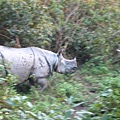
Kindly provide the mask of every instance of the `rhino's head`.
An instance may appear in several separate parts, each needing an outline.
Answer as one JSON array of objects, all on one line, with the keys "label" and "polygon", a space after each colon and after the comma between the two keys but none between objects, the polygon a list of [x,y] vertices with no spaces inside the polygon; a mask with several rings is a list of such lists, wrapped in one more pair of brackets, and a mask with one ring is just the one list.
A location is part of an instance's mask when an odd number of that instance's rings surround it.
[{"label": "rhino's head", "polygon": [[58,57],[58,61],[57,65],[56,72],[63,74],[70,74],[74,73],[77,69],[77,65],[76,58],[75,58],[71,60],[66,59],[63,57],[61,52],[60,51],[57,55]]}]

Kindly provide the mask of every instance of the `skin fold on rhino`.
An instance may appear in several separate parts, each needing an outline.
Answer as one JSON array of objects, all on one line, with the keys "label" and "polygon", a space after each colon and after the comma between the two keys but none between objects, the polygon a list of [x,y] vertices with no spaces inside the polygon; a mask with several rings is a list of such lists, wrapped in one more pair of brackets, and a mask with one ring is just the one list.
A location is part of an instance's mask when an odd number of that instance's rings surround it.
[{"label": "skin fold on rhino", "polygon": [[[41,93],[48,85],[48,83],[46,79],[47,77],[51,76],[54,71],[61,74],[71,74],[75,72],[77,68],[77,65],[76,58],[72,59],[73,60],[66,59],[63,57],[61,51],[57,53],[55,53],[51,51],[46,50],[36,47],[18,48],[14,48],[2,46],[0,46],[0,59],[1,65],[3,62],[5,70],[3,74],[7,74],[9,72],[14,75],[17,75],[20,81],[19,84],[20,84],[28,80],[33,84],[36,82],[42,86],[42,88]],[[32,76],[34,77],[29,77]],[[33,81],[34,78],[34,82]]]}]

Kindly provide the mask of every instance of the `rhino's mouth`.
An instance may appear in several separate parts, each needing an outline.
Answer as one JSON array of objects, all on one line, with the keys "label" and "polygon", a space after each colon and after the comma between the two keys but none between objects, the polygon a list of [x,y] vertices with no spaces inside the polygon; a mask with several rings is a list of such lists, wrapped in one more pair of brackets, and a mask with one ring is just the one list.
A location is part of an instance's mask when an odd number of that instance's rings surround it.
[{"label": "rhino's mouth", "polygon": [[66,74],[70,74],[75,73],[75,72],[77,69],[77,67],[74,67],[70,69],[66,69],[65,72]]}]

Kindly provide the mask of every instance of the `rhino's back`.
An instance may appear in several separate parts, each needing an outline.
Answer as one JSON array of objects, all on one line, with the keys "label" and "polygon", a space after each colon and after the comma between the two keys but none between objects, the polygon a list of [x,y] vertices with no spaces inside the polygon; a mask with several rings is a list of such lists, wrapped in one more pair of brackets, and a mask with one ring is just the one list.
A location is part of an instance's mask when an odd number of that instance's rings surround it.
[{"label": "rhino's back", "polygon": [[11,73],[17,75],[21,81],[22,82],[27,79],[28,79],[32,65],[33,65],[34,58],[32,50],[29,48],[12,48],[1,46],[0,47],[0,51],[2,54],[4,58],[5,63],[7,63],[7,68],[10,68]]}]

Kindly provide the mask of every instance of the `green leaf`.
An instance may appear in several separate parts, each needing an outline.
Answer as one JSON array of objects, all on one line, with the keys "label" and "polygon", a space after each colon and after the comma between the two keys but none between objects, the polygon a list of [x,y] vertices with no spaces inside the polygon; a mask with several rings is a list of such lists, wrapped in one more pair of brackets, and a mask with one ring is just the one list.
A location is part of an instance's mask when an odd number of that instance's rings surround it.
[{"label": "green leaf", "polygon": [[75,107],[85,104],[85,102],[81,102],[81,103],[74,104],[73,107]]},{"label": "green leaf", "polygon": [[14,102],[10,100],[5,100],[6,103],[12,106],[20,106]]},{"label": "green leaf", "polygon": [[73,112],[73,110],[68,110],[65,114],[64,120],[65,119],[66,119],[70,117]]},{"label": "green leaf", "polygon": [[109,116],[105,114],[101,119],[102,120],[108,120],[109,118]]}]

